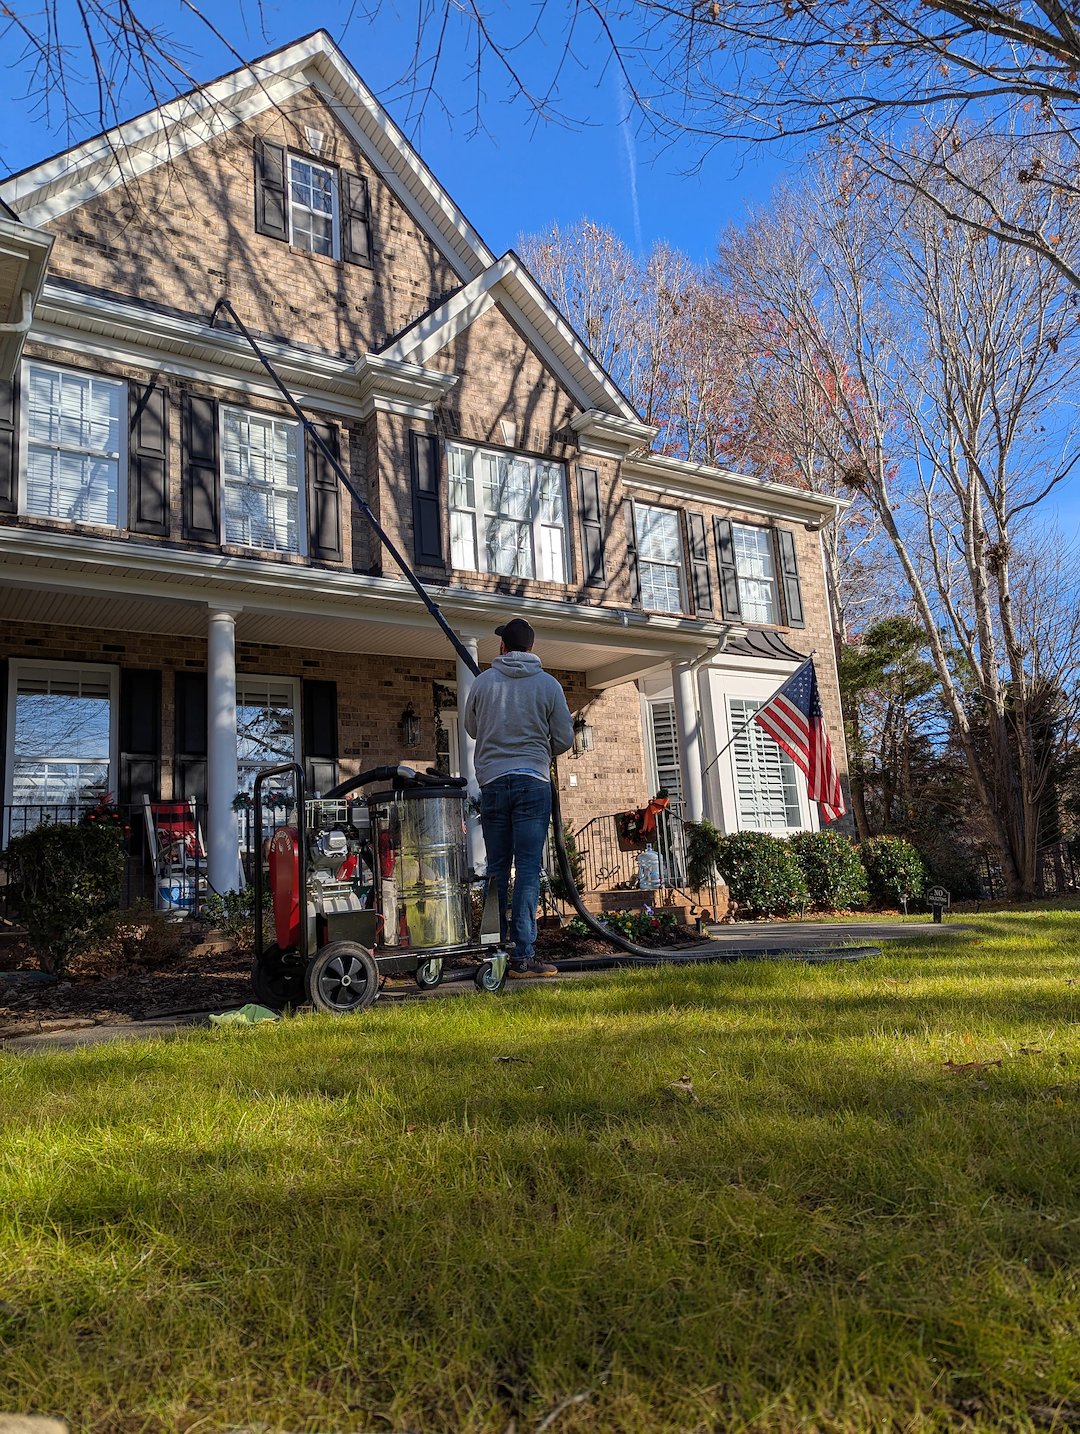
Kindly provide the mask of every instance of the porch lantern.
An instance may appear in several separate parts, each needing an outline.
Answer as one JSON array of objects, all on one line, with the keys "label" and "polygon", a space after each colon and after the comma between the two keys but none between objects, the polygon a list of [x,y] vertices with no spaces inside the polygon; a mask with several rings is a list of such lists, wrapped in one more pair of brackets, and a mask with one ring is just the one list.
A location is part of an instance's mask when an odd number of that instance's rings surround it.
[{"label": "porch lantern", "polygon": [[582,714],[578,714],[573,720],[573,740],[572,755],[576,758],[593,750],[593,728]]},{"label": "porch lantern", "polygon": [[402,713],[398,724],[403,747],[407,749],[415,748],[420,745],[421,731],[421,721],[410,700]]}]

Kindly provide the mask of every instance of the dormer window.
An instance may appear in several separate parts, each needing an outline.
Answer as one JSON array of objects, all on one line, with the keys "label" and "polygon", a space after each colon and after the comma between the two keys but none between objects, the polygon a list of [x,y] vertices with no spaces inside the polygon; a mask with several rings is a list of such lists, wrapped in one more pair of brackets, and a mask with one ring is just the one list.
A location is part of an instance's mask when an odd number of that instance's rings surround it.
[{"label": "dormer window", "polygon": [[371,267],[374,253],[368,180],[363,176],[329,164],[257,137],[255,145],[255,231],[310,253]]}]

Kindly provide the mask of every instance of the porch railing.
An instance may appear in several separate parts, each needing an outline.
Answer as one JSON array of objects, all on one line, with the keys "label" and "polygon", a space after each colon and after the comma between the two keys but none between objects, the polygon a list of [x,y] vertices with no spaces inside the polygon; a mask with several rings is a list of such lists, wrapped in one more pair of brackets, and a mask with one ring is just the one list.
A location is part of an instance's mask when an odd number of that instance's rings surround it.
[{"label": "porch railing", "polygon": [[[592,893],[611,889],[638,887],[638,850],[627,851],[620,849],[616,813],[595,817],[573,833],[575,846],[581,861],[582,893]],[[660,885],[666,889],[686,886],[686,853],[681,804],[672,800],[667,809],[658,813],[652,844],[660,860]]]}]

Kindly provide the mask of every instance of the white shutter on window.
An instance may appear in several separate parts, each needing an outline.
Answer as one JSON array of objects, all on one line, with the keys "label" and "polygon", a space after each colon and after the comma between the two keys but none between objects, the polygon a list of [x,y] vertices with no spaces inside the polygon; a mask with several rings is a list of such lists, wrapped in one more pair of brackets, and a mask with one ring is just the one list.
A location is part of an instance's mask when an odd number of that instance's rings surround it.
[{"label": "white shutter on window", "polygon": [[30,514],[115,528],[118,522],[121,424],[126,388],[124,382],[32,364],[28,366],[26,494],[25,511]]},{"label": "white shutter on window", "polygon": [[682,799],[681,775],[674,705],[673,701],[651,701],[649,705],[650,722],[658,785],[667,789],[671,797],[678,801]]},{"label": "white shutter on window", "polygon": [[738,733],[731,747],[738,804],[738,821],[740,830],[789,830],[801,827],[801,812],[795,768],[790,758],[756,723],[748,720],[763,704],[752,700],[729,698],[731,730]]}]

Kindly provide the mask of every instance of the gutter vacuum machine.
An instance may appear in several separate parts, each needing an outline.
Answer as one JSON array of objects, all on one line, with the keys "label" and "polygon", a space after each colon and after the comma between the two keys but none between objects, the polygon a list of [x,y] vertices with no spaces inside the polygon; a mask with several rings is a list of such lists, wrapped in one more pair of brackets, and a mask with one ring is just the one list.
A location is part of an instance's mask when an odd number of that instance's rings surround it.
[{"label": "gutter vacuum machine", "polygon": [[[307,798],[302,768],[287,764],[262,769],[255,779],[255,962],[252,980],[260,1002],[279,1009],[309,1001],[319,1010],[337,1014],[359,1013],[376,999],[383,976],[412,975],[420,988],[433,988],[441,982],[446,957],[478,957],[473,978],[480,989],[497,993],[505,983],[508,958],[500,943],[495,884],[488,884],[478,944],[472,941],[472,879],[466,854],[466,779],[416,771],[407,766],[381,766],[345,781],[323,796]],[[394,561],[462,661],[477,676],[478,665],[226,298],[215,305],[209,327],[225,312]],[[551,782],[553,843],[563,887],[578,916],[597,938],[621,955],[562,964],[574,968],[731,960],[750,953],[672,955],[641,947],[599,923],[580,899],[564,843],[558,785],[553,765]],[[269,837],[267,853],[275,941],[266,942],[266,892],[263,874],[262,786],[265,780],[292,777],[295,796],[294,819]],[[852,960],[878,948],[813,954],[809,960]],[[362,799],[352,795],[370,787]]]}]

